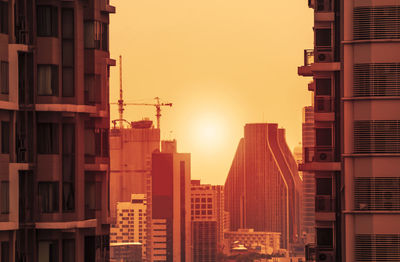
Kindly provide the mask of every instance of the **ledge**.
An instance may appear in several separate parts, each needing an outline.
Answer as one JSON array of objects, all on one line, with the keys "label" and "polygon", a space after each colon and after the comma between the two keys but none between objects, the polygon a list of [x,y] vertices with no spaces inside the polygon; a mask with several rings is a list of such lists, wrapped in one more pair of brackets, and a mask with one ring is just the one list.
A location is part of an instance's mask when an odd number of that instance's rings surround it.
[{"label": "ledge", "polygon": [[107,164],[85,164],[84,167],[85,170],[90,171],[108,171],[109,167],[109,165]]},{"label": "ledge", "polygon": [[92,219],[88,220],[79,221],[59,222],[37,222],[35,223],[36,227],[36,229],[65,229],[84,228],[93,228],[97,227],[97,219]]},{"label": "ledge", "polygon": [[318,221],[333,221],[337,218],[335,218],[335,213],[333,212],[321,212],[315,211],[315,220]]},{"label": "ledge", "polygon": [[335,116],[333,112],[325,113],[321,113],[317,112],[319,113],[315,113],[314,118],[316,119],[314,119],[315,121],[324,122],[328,122],[332,121],[332,123],[335,119]]},{"label": "ledge", "polygon": [[315,63],[311,64],[311,71],[313,72],[330,71],[340,71],[340,62],[328,62],[324,63]]},{"label": "ledge", "polygon": [[95,106],[82,105],[68,104],[36,104],[35,107],[36,111],[44,111],[65,112],[86,113],[92,114],[96,114],[97,110]]},{"label": "ledge", "polygon": [[342,97],[341,100],[344,101],[356,101],[373,100],[400,100],[400,96],[365,96],[361,97]]},{"label": "ledge", "polygon": [[342,154],[342,157],[376,157],[400,157],[400,153],[344,153],[346,154]]},{"label": "ledge", "polygon": [[320,22],[333,22],[334,20],[334,12],[315,12],[314,16],[314,20]]},{"label": "ledge", "polygon": [[0,222],[0,231],[5,231],[18,230],[19,228],[19,227],[18,223],[14,222]]},{"label": "ledge", "polygon": [[340,171],[341,169],[341,162],[312,162],[308,163],[305,163],[299,164],[298,170],[301,171]]},{"label": "ledge", "polygon": [[6,101],[0,101],[0,109],[5,110],[19,110],[19,107],[17,103]]}]

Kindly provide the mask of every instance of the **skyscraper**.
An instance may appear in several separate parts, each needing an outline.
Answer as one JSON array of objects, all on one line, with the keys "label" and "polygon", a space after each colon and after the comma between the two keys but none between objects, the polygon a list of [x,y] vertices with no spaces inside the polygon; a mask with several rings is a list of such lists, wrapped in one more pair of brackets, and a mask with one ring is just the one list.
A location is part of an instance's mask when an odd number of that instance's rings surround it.
[{"label": "skyscraper", "polygon": [[244,137],[240,142],[229,173],[225,183],[225,209],[230,212],[231,222],[231,231],[235,231],[241,228],[251,228],[256,231],[269,232],[280,232],[282,237],[281,247],[289,249],[289,243],[297,242],[300,234],[301,192],[301,181],[297,171],[297,165],[286,143],[283,129],[279,129],[277,124],[246,124],[245,128]]},{"label": "skyscraper", "polygon": [[313,61],[305,60],[305,65],[299,68],[299,75],[313,76],[313,81],[309,86],[314,93],[315,105],[315,148],[309,148],[308,153],[313,152],[314,158],[308,158],[300,168],[305,171],[315,171],[316,183],[316,227],[317,261],[400,261],[399,195],[400,189],[399,161],[400,121],[399,109],[400,79],[399,35],[400,4],[396,1],[369,1],[343,0],[327,1],[319,0],[308,2],[315,13],[314,19],[315,45],[313,51],[305,51],[306,57],[313,57]]},{"label": "skyscraper", "polygon": [[108,35],[109,13],[115,12],[115,8],[109,5],[107,1],[19,1],[0,1],[0,118],[1,124],[0,185],[0,229],[1,261],[106,261],[108,257],[109,213],[109,160],[108,151],[109,113],[109,70],[116,62],[110,58],[108,48]]},{"label": "skyscraper", "polygon": [[[152,209],[151,216],[153,220],[161,221],[166,224],[166,229],[161,230],[166,233],[166,261],[191,261],[191,233],[190,198],[190,154],[171,152],[165,153],[161,152],[152,154]],[[160,257],[165,257],[165,254],[160,254]]]}]

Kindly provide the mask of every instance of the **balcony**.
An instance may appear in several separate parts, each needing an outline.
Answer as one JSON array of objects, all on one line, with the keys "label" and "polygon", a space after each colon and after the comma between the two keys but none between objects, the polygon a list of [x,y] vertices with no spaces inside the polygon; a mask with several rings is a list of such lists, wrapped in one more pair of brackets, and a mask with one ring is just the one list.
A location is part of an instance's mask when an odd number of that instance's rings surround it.
[{"label": "balcony", "polygon": [[341,169],[340,162],[335,162],[334,155],[334,148],[330,147],[322,146],[312,147],[305,148],[304,163],[299,164],[299,171],[338,171]]},{"label": "balcony", "polygon": [[99,4],[101,12],[108,13],[115,13],[116,11],[115,7],[110,5],[110,1],[108,0],[99,0]]},{"label": "balcony", "polygon": [[304,65],[299,67],[298,68],[298,75],[305,76],[312,76],[311,65],[312,64],[314,63],[314,50],[312,49],[305,49],[304,52]]},{"label": "balcony", "polygon": [[334,121],[335,102],[333,98],[328,96],[316,96],[315,99],[315,121],[318,122],[325,122]]}]

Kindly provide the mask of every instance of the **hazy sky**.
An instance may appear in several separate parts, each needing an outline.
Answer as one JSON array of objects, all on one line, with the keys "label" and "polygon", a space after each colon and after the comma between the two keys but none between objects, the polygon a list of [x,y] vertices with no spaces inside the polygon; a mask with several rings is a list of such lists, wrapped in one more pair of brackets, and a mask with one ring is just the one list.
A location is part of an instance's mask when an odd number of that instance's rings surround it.
[{"label": "hazy sky", "polygon": [[[203,183],[224,184],[228,172],[239,140],[243,135],[243,128],[246,123],[261,122],[276,122],[286,130],[287,141],[291,149],[301,141],[302,108],[311,102],[311,96],[307,89],[307,83],[312,80],[297,76],[297,67],[303,63],[303,49],[312,48],[312,27],[313,11],[308,8],[306,0],[273,1],[267,0],[139,0],[115,0],[110,3],[116,7],[116,14],[111,15],[110,28],[110,49],[112,58],[117,59],[120,53],[123,57],[123,76],[124,98],[125,102],[154,102],[153,98],[159,96],[165,102],[173,102],[173,107],[162,108],[161,133],[163,139],[177,139],[179,152],[191,153],[192,171],[192,178],[201,179]],[[155,107],[131,106],[126,108],[124,118],[130,121],[148,117],[155,121]],[[119,67],[114,67],[111,71],[111,84],[110,102],[117,102],[119,94]],[[117,106],[111,106],[111,119],[118,118]]]}]

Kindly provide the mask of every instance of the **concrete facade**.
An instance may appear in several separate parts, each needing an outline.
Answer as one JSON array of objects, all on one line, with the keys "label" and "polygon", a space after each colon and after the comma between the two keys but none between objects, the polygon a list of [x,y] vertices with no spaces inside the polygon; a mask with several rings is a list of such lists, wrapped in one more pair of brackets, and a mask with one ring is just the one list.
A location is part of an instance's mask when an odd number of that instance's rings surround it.
[{"label": "concrete facade", "polygon": [[109,13],[115,12],[115,8],[109,5],[107,1],[55,1],[51,0],[23,1],[0,1],[1,14],[0,23],[0,120],[1,124],[0,185],[1,200],[0,229],[1,261],[106,261],[108,257],[109,227],[109,161],[108,150],[109,114],[109,67],[115,64],[108,52],[108,35]]}]

